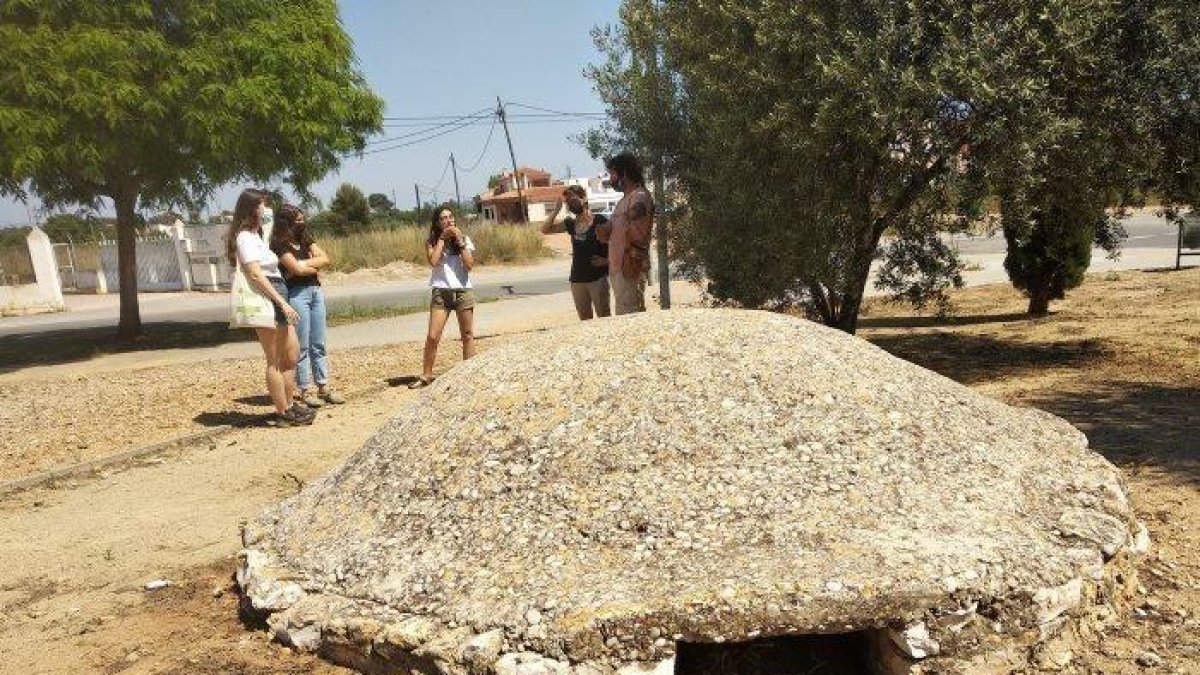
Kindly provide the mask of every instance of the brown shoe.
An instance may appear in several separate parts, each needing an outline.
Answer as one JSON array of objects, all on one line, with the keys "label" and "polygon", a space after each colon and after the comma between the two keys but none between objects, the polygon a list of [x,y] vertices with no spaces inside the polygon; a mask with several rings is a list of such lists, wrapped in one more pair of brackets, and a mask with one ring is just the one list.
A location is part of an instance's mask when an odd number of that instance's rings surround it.
[{"label": "brown shoe", "polygon": [[326,387],[318,392],[317,396],[325,402],[332,404],[342,404],[346,402],[346,399],[331,387]]}]

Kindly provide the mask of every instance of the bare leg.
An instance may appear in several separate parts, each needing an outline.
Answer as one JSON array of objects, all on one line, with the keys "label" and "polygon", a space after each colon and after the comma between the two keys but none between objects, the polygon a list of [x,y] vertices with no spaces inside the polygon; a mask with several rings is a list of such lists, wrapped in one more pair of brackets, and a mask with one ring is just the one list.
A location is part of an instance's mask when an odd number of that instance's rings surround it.
[{"label": "bare leg", "polygon": [[283,378],[286,400],[290,403],[297,393],[296,374],[295,370],[299,354],[299,345],[297,335],[294,326],[288,325],[276,329],[276,351],[278,362],[277,366]]},{"label": "bare leg", "polygon": [[449,316],[448,310],[434,307],[430,311],[427,335],[424,348],[423,361],[422,379],[426,381],[432,380],[435,360],[438,347],[444,328]]},{"label": "bare leg", "polygon": [[475,339],[473,329],[473,309],[460,310],[456,311],[462,343],[463,357],[463,361],[472,358],[475,354]]},{"label": "bare leg", "polygon": [[285,379],[278,367],[277,348],[280,330],[276,328],[256,328],[256,334],[264,353],[266,362],[265,379],[268,392],[277,413],[282,413],[286,411],[291,403],[287,395]]}]

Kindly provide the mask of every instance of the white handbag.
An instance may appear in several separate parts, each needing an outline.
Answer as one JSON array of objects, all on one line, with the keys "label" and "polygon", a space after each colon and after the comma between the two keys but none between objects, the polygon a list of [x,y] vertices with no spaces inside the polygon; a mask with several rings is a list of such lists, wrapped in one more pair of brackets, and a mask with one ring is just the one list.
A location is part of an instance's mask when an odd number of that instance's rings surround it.
[{"label": "white handbag", "polygon": [[270,299],[264,296],[250,284],[239,263],[235,268],[231,289],[231,310],[229,327],[234,328],[272,328],[276,326],[274,304]]}]

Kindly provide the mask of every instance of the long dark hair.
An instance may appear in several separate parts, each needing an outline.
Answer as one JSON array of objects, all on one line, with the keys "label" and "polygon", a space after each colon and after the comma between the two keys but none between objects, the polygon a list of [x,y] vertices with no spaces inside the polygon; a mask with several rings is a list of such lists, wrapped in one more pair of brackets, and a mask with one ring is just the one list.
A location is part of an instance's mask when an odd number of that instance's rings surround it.
[{"label": "long dark hair", "polygon": [[[442,228],[440,222],[440,217],[443,212],[450,211],[453,216],[453,209],[448,205],[445,204],[434,209],[431,220],[429,235],[427,239],[427,244],[433,247],[442,234]],[[447,242],[447,250],[454,255],[461,255],[462,249],[454,240]]]},{"label": "long dark hair", "polygon": [[270,245],[274,249],[278,249],[296,246],[303,248],[310,247],[315,241],[307,227],[307,222],[298,222],[304,214],[299,208],[291,204],[283,204],[275,220],[275,225],[271,235]]},{"label": "long dark hair", "polygon": [[237,265],[237,236],[243,231],[253,231],[261,236],[261,226],[259,208],[264,202],[268,196],[266,192],[255,188],[246,188],[240,195],[235,205],[231,224],[225,238],[226,250],[226,255],[230,265]]}]

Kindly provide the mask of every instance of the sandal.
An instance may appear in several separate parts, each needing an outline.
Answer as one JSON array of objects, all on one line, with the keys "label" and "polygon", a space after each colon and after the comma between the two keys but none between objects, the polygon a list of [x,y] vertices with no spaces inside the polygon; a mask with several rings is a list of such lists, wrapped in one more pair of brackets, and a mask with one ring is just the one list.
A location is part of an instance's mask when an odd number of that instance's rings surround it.
[{"label": "sandal", "polygon": [[432,378],[428,379],[421,377],[408,384],[408,389],[418,389],[426,387],[432,382]]},{"label": "sandal", "polygon": [[278,428],[286,428],[300,426],[306,426],[312,424],[313,418],[302,416],[292,409],[289,409],[282,413],[277,413],[266,420],[267,426]]}]

